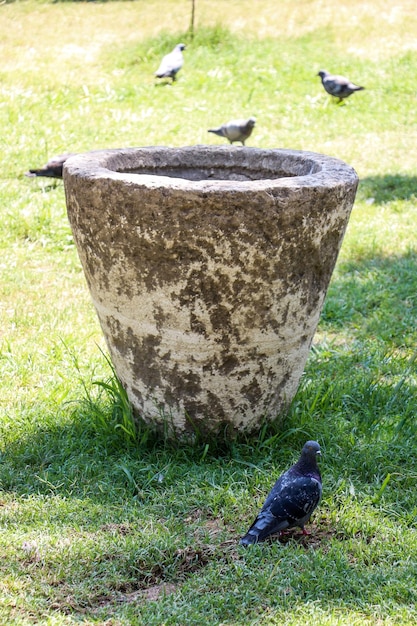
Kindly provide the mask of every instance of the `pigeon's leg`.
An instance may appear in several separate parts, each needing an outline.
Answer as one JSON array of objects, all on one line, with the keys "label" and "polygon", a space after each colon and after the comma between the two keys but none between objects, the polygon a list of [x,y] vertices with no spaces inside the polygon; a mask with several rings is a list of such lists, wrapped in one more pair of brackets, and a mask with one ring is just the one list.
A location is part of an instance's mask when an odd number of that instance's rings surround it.
[{"label": "pigeon's leg", "polygon": [[307,536],[310,534],[305,528],[306,527],[302,527],[302,535]]}]

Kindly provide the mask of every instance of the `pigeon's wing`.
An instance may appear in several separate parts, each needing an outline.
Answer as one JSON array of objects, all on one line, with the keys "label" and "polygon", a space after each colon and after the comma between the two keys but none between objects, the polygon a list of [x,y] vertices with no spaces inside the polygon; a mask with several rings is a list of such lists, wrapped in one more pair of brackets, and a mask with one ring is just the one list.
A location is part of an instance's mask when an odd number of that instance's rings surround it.
[{"label": "pigeon's wing", "polygon": [[54,171],[58,177],[62,177],[63,171],[63,167],[66,161],[72,156],[74,156],[74,153],[66,153],[57,156],[51,159],[48,163],[46,167],[50,170]]},{"label": "pigeon's wing", "polygon": [[321,483],[314,478],[307,476],[301,476],[287,483],[270,503],[268,509],[271,514],[278,520],[287,521],[289,527],[298,525],[303,526],[319,503],[321,497],[322,489]]},{"label": "pigeon's wing", "polygon": [[162,59],[159,67],[155,73],[156,76],[164,76],[168,71],[168,74],[170,70],[170,66],[169,59],[166,58],[168,57],[163,57],[163,59]]},{"label": "pigeon's wing", "polygon": [[173,51],[165,56],[162,60],[160,66],[157,71],[155,75],[160,76],[169,75],[177,73],[182,66],[183,62],[182,56],[181,52],[177,51]]},{"label": "pigeon's wing", "polygon": [[291,470],[289,470],[282,474],[277,480],[271,489],[262,507],[261,511],[268,510],[271,504],[286,484],[288,480],[291,480]]},{"label": "pigeon's wing", "polygon": [[328,89],[329,93],[336,96],[345,91],[349,81],[345,78],[341,76],[330,76],[325,79],[325,85]]},{"label": "pigeon's wing", "polygon": [[226,137],[231,141],[240,141],[242,136],[245,131],[245,121],[235,120],[237,121],[232,121],[228,123],[224,128],[224,132]]}]

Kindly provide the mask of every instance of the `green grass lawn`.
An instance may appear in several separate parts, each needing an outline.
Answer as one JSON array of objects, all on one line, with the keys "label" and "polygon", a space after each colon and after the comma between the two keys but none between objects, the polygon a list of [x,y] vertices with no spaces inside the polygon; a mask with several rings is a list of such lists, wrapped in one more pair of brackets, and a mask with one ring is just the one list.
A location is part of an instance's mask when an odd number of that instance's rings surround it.
[{"label": "green grass lawn", "polygon": [[[417,622],[417,423],[417,226],[417,87],[417,16],[413,1],[306,0],[302,1],[196,0],[195,39],[188,32],[191,3],[185,0],[137,0],[133,2],[44,2],[24,0],[0,5],[0,109],[2,165],[0,175],[0,385],[0,624],[207,625],[411,625]],[[231,118],[255,116],[258,122],[247,146],[312,150],[339,157],[355,167],[361,180],[353,212],[300,388],[288,414],[262,429],[257,438],[232,442],[199,439],[194,446],[156,439],[144,429],[130,436],[118,426],[127,413],[106,357],[104,342],[89,296],[66,216],[63,182],[25,178],[24,172],[61,152],[144,145],[183,145],[224,143],[206,130]],[[245,550],[237,545],[278,474],[294,461],[306,439],[316,438],[322,446],[323,499],[304,538],[299,532]],[[321,68],[346,75],[366,88],[339,106],[330,101],[316,74]],[[175,84],[156,84],[153,74],[161,57],[180,41],[186,41],[185,63]]]}]

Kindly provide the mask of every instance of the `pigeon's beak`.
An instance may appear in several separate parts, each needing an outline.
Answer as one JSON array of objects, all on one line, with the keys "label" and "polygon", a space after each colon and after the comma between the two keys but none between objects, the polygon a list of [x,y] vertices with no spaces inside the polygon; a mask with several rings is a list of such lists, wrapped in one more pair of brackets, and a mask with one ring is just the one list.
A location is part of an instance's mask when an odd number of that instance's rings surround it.
[{"label": "pigeon's beak", "polygon": [[315,453],[320,456],[321,456],[321,451],[319,450]]}]

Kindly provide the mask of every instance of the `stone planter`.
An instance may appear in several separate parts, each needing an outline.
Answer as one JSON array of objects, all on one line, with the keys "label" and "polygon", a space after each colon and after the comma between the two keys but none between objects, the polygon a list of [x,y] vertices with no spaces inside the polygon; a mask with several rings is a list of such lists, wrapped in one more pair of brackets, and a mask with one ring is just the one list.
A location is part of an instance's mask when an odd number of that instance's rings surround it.
[{"label": "stone planter", "polygon": [[64,177],[69,218],[85,275],[116,371],[137,414],[159,428],[164,425],[178,434],[191,429],[214,433],[228,423],[231,436],[234,430],[256,430],[264,418],[273,419],[287,408],[297,390],[353,203],[358,181],[353,168],[336,159],[309,152],[232,147],[196,146],[181,148],[154,147],[99,151],[71,157],[65,164]]}]

